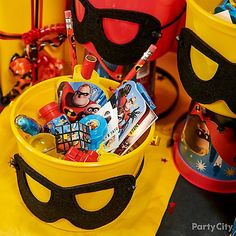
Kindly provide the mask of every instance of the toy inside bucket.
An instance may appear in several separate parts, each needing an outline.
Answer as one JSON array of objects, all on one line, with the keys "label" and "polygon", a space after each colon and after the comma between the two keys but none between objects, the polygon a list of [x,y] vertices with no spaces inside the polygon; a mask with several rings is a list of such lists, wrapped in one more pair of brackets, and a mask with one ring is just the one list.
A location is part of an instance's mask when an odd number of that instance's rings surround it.
[{"label": "toy inside bucket", "polygon": [[235,97],[235,80],[236,46],[235,42],[236,34],[236,25],[225,21],[219,18],[214,13],[214,9],[223,2],[219,0],[212,1],[196,0],[187,0],[187,7],[186,28],[183,29],[180,35],[180,41],[178,51],[178,64],[181,80],[185,89],[195,102],[198,102],[208,109],[218,114],[233,118],[236,118]]},{"label": "toy inside bucket", "polygon": [[[44,221],[64,230],[78,231],[98,228],[108,224],[117,218],[125,209],[132,196],[135,180],[142,168],[145,148],[149,145],[153,137],[154,131],[154,125],[141,137],[137,143],[136,148],[124,156],[117,157],[117,155],[101,152],[101,161],[95,162],[74,162],[62,160],[43,153],[30,145],[27,139],[21,130],[17,129],[15,125],[15,118],[20,114],[24,114],[38,121],[38,110],[45,105],[55,100],[56,87],[60,81],[71,81],[71,77],[66,76],[62,76],[42,82],[34,86],[21,95],[12,105],[11,120],[11,127],[17,140],[17,154],[15,158],[19,189],[22,197],[26,205],[35,216]],[[103,90],[107,96],[110,92],[109,87],[116,88],[118,84],[113,81],[98,78],[97,72],[93,72],[90,82],[96,84]],[[80,75],[80,67],[76,66],[73,78],[78,81],[84,81]],[[30,202],[26,199],[31,197]],[[127,191],[128,197],[125,196]]]}]

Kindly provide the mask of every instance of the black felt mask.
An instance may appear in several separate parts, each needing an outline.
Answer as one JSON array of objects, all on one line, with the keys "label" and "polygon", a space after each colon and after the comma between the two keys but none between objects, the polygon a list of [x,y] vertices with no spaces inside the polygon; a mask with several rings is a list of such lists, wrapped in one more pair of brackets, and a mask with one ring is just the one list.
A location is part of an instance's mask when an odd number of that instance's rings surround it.
[{"label": "black felt mask", "polygon": [[[184,87],[187,92],[192,99],[197,102],[204,104],[210,104],[219,100],[224,100],[232,112],[236,113],[236,63],[231,62],[225,58],[215,50],[197,36],[194,32],[187,28],[184,28],[181,30],[178,48],[178,67],[181,80]],[[190,56],[191,46],[193,47],[210,59],[218,64],[217,70],[213,77],[209,80],[205,81],[200,79],[195,73],[192,66]],[[207,68],[202,68],[202,70],[207,70]]]},{"label": "black felt mask", "polygon": [[[82,22],[79,22],[76,16],[75,3],[76,0],[72,0],[72,12],[74,29],[75,33],[75,37],[78,42],[82,44],[86,43],[91,42],[93,43],[99,55],[105,60],[113,64],[118,65],[126,65],[134,63],[138,61],[151,44],[155,44],[160,36],[161,29],[161,25],[159,20],[149,14],[138,12],[126,10],[112,9],[98,9],[91,5],[88,0],[79,0],[85,9],[85,13]],[[136,23],[139,25],[139,30],[137,34],[134,39],[129,42],[125,44],[117,44],[110,41],[105,35],[103,27],[102,22],[104,18],[107,18],[121,20]]]},{"label": "black felt mask", "polygon": [[[12,161],[17,173],[17,180],[20,193],[25,204],[34,215],[43,221],[51,223],[63,218],[66,219],[76,226],[83,229],[94,229],[109,223],[118,217],[125,209],[132,197],[136,184],[136,180],[139,175],[140,174],[144,164],[144,160],[143,160],[136,176],[130,175],[125,175],[119,176],[93,183],[70,187],[62,187],[57,185],[50,181],[30,167],[17,153]],[[105,190],[108,189],[114,189],[113,196],[106,206],[96,211],[86,211],[80,207],[76,200],[76,195],[84,193],[96,192],[97,191]],[[27,174],[36,181],[52,192],[48,202],[41,202],[34,196],[30,189],[25,175]]]}]

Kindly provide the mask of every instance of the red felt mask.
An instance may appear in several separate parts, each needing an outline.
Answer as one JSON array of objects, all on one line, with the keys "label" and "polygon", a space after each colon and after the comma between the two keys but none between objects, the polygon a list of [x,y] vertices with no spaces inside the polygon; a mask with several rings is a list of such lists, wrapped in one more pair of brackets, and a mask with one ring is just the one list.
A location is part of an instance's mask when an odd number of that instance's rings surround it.
[{"label": "red felt mask", "polygon": [[85,45],[86,49],[90,52],[101,57],[112,64],[123,65],[133,64],[142,56],[143,52],[147,50],[151,43],[157,45],[157,50],[154,54],[151,59],[154,59],[169,51],[173,44],[178,30],[179,21],[185,10],[185,0],[147,0],[143,1],[139,0],[134,0],[130,1],[124,0],[114,0],[110,1],[98,0],[72,0],[72,13],[76,40]]}]

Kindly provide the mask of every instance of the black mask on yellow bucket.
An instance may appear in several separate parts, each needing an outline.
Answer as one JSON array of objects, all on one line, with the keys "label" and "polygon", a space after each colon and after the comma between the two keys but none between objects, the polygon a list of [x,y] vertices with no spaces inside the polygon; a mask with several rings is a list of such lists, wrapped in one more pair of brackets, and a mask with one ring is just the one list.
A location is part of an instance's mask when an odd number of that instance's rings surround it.
[{"label": "black mask on yellow bucket", "polygon": [[[66,219],[74,225],[83,229],[94,229],[110,223],[122,213],[131,199],[136,185],[136,180],[141,172],[145,161],[143,160],[135,177],[132,175],[123,175],[97,182],[71,187],[62,187],[55,184],[34,170],[16,153],[11,163],[15,167],[17,175],[17,180],[20,193],[25,204],[32,213],[41,220],[46,222],[51,223],[63,218]],[[80,207],[76,200],[76,194],[89,193],[107,189],[114,189],[114,194],[108,204],[99,210],[95,211],[86,211]],[[31,191],[27,182],[26,175],[27,174],[36,181],[51,191],[51,195],[48,202],[42,202],[37,199],[36,198]]]},{"label": "black mask on yellow bucket", "polygon": [[[79,22],[76,15],[75,0],[72,0],[72,8],[71,6],[73,20],[73,24],[75,33],[75,37],[78,42],[82,44],[86,43],[91,42],[93,43],[99,55],[105,60],[113,64],[120,65],[128,65],[134,63],[140,59],[143,54],[148,48],[151,44],[155,44],[160,36],[161,30],[161,25],[159,20],[154,17],[150,15],[145,13],[126,10],[114,9],[98,9],[93,6],[88,0],[79,0],[85,9],[85,13],[82,22]],[[121,44],[117,44],[112,42],[106,37],[102,23],[104,18],[114,19],[126,21],[136,23],[139,25],[139,30],[135,37],[129,43]]]},{"label": "black mask on yellow bucket", "polygon": [[[210,104],[219,100],[224,100],[227,104],[231,111],[236,114],[236,63],[231,62],[225,58],[215,50],[197,36],[194,32],[187,28],[183,28],[180,34],[178,49],[178,67],[181,80],[184,87],[187,92],[192,99],[197,102],[204,104]],[[209,80],[205,81],[200,79],[195,73],[192,66],[191,61],[190,52],[192,47],[193,47],[210,59],[218,64],[218,68],[216,72],[213,77]],[[207,70],[207,68],[202,68],[203,70]]]}]

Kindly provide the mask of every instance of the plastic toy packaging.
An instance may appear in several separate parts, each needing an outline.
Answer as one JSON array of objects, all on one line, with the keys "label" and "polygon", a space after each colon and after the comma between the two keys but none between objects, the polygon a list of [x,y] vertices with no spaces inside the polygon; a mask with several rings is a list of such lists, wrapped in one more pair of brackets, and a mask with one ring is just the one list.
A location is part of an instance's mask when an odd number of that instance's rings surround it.
[{"label": "plastic toy packaging", "polygon": [[57,152],[65,154],[70,148],[70,147],[74,147],[78,149],[87,150],[89,150],[91,141],[90,134],[89,126],[85,126],[87,125],[80,123],[82,122],[77,122],[70,124],[66,124],[59,126],[57,126],[55,130],[56,132],[55,136],[56,140]]},{"label": "plastic toy packaging", "polygon": [[226,21],[231,23],[236,24],[236,1],[234,0],[224,0],[220,5],[216,7],[214,11],[215,15],[216,16]]},{"label": "plastic toy packaging", "polygon": [[88,115],[80,120],[80,123],[89,127],[90,133],[90,139],[89,150],[93,150],[95,151],[99,149],[99,145],[103,142],[104,138],[107,133],[107,123],[106,119],[99,115]]}]

